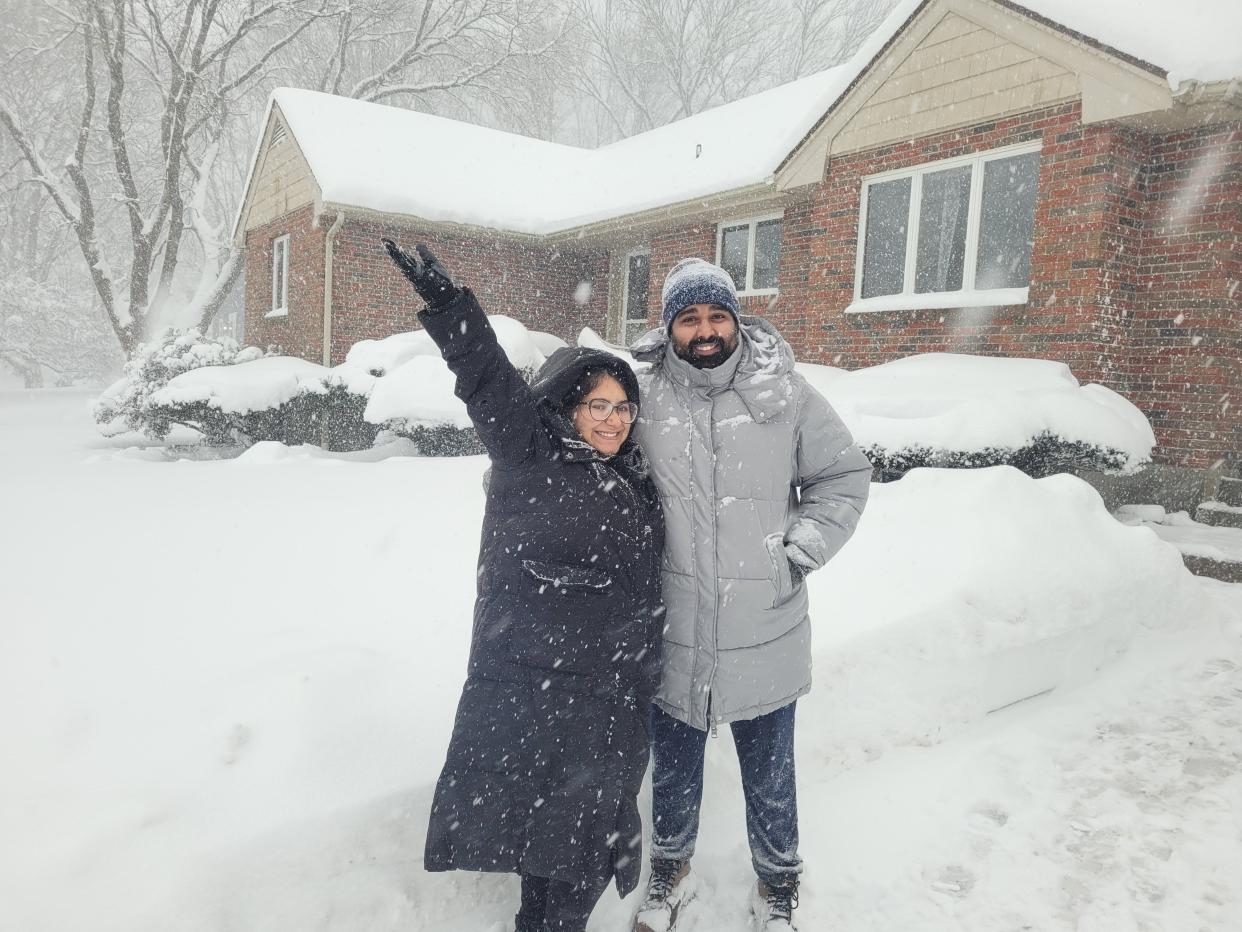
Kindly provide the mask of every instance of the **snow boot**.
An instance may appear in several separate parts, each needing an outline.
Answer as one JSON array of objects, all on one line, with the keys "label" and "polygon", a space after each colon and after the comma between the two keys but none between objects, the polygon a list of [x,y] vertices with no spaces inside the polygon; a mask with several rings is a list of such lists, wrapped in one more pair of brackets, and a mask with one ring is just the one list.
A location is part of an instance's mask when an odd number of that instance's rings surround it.
[{"label": "snow boot", "polygon": [[778,885],[769,887],[762,879],[758,880],[756,886],[752,889],[750,907],[758,932],[797,932],[792,920],[792,913],[798,904],[798,880],[795,874],[783,879]]},{"label": "snow boot", "polygon": [[632,932],[673,932],[679,915],[684,905],[692,899],[693,893],[689,878],[689,863],[671,859],[653,858],[645,899],[635,915]]}]

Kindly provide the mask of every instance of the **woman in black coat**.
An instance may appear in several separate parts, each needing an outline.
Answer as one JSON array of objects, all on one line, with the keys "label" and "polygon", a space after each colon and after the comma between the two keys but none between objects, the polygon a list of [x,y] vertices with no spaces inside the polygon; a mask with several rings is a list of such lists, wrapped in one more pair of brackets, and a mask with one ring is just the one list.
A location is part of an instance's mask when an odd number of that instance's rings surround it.
[{"label": "woman in black coat", "polygon": [[590,912],[612,878],[623,896],[636,886],[641,862],[641,826],[635,798],[648,760],[647,708],[658,683],[662,617],[659,564],[663,543],[662,513],[642,453],[629,435],[638,402],[638,384],[628,365],[611,354],[579,348],[557,350],[528,386],[504,353],[471,291],[458,289],[432,255],[420,244],[417,258],[384,241],[393,260],[429,304],[419,317],[456,377],[456,389],[492,459],[483,524],[469,665],[446,762],[436,788],[425,852],[426,869],[513,872],[523,876],[517,932],[583,931]]}]

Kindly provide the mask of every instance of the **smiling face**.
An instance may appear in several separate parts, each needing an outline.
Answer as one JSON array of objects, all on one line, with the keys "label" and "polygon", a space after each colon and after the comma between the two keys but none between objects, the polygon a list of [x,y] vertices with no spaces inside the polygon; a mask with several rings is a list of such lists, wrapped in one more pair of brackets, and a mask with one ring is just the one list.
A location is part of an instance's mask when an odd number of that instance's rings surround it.
[{"label": "smiling face", "polygon": [[613,405],[622,404],[629,400],[624,389],[616,379],[609,375],[602,375],[595,387],[587,393],[573,410],[573,423],[581,438],[601,453],[612,456],[618,452],[630,433],[631,425],[624,422],[620,413],[614,408],[605,420],[599,421],[592,416],[589,406],[593,400],[601,399]]},{"label": "smiling face", "polygon": [[675,354],[698,368],[713,368],[721,364],[729,358],[738,345],[737,321],[729,310],[717,305],[705,304],[688,305],[677,315],[669,328]]}]

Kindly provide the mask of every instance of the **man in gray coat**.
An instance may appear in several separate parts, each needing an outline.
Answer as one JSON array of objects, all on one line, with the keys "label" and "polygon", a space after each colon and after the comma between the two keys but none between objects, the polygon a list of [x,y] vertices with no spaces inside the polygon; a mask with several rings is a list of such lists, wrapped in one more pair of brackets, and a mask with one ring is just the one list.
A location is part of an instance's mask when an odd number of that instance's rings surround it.
[{"label": "man in gray coat", "polygon": [[689,864],[697,837],[706,736],[728,722],[741,763],[749,845],[757,878],[750,906],[764,932],[792,929],[799,870],[793,734],[795,701],[811,688],[810,623],[804,577],[830,560],[853,534],[868,495],[871,466],[827,401],[795,371],[792,350],[772,325],[757,317],[742,316],[733,281],[726,271],[701,259],[684,259],[671,270],[662,288],[663,326],[644,335],[631,350],[638,361],[651,364],[640,376],[642,408],[635,435],[648,456],[664,510],[667,530],[662,570],[667,615],[663,643],[663,679],[651,713],[653,749],[653,855],[647,895],[635,919],[635,932],[665,932],[673,927],[680,907],[690,896]]}]

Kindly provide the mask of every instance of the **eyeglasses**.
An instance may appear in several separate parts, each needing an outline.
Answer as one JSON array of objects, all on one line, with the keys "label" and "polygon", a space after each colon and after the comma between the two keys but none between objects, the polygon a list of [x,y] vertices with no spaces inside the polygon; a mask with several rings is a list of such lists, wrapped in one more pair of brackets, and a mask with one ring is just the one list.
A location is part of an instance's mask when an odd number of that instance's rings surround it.
[{"label": "eyeglasses", "polygon": [[596,421],[606,421],[615,410],[623,423],[630,424],[634,422],[638,414],[639,408],[637,403],[627,401],[615,404],[598,398],[587,402],[579,402],[580,406],[584,405],[588,408],[591,418]]}]

